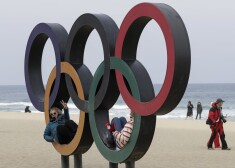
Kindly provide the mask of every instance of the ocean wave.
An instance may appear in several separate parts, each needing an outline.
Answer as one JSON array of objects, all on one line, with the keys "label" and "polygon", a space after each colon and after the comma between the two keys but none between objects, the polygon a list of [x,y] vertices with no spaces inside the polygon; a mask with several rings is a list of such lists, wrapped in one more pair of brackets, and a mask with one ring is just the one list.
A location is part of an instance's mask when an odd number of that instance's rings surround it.
[{"label": "ocean wave", "polygon": [[[30,106],[30,111],[31,109],[32,113],[42,113],[43,115],[43,112],[40,112],[36,109],[33,106],[31,102],[25,102],[21,101],[19,102],[1,102],[0,105],[0,112],[24,112],[25,105],[26,106]],[[115,104],[109,111],[109,112],[110,117],[119,117],[123,116],[128,117],[130,112],[130,111],[127,105],[125,104]],[[187,108],[183,107],[177,107],[166,115],[158,116],[157,115],[158,118],[169,119],[185,119],[186,117],[187,112]],[[233,107],[226,107],[225,109],[224,107],[222,113],[223,111],[224,116],[227,116],[228,121],[235,121],[235,108]],[[77,108],[75,104],[69,102],[68,104],[69,110],[71,114],[79,114],[80,110]],[[206,119],[208,117],[209,107],[208,109],[204,108],[202,114],[202,119]],[[194,119],[196,116],[196,109],[194,109],[193,113]]]},{"label": "ocean wave", "polygon": [[32,103],[28,102],[3,102],[5,103],[0,103],[0,106],[15,106],[19,105],[26,106],[32,106]]},{"label": "ocean wave", "polygon": [[121,110],[124,109],[129,109],[127,105],[115,105],[111,108],[115,109],[119,109]]},{"label": "ocean wave", "polygon": [[[121,110],[128,109],[128,106],[124,104],[118,105],[120,104],[116,104],[111,108],[114,109]],[[77,106],[76,105],[72,103],[68,103],[68,107],[72,109],[77,109]]]}]

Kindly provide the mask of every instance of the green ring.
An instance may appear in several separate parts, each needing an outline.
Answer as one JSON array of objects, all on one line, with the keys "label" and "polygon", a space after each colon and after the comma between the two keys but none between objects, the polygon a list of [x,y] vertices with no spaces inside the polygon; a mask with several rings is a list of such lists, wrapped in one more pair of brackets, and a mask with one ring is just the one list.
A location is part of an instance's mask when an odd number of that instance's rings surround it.
[{"label": "green ring", "polygon": [[[129,141],[127,145],[122,149],[118,151],[110,149],[106,147],[98,132],[99,132],[97,128],[95,119],[94,110],[94,103],[96,90],[99,82],[103,75],[104,71],[104,63],[101,63],[100,65],[95,73],[91,86],[89,96],[89,118],[91,131],[96,145],[98,149],[105,159],[106,159],[113,163],[120,163],[126,161],[131,155],[135,147],[139,136],[139,132],[141,123],[141,116],[136,114],[135,113],[134,119],[135,117],[133,130]],[[124,75],[128,82],[132,93],[134,97],[138,100],[140,100],[140,96],[136,79],[135,79],[134,75],[128,65],[122,60],[118,58],[114,57],[110,58],[110,69],[116,69],[118,70]]]}]

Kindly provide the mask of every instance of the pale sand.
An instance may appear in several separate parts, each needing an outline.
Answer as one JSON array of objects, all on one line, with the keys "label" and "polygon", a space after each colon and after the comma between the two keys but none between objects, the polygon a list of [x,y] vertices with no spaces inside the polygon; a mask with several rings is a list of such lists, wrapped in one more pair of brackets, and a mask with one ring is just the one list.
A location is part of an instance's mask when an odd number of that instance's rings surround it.
[{"label": "pale sand", "polygon": [[[192,120],[163,120],[158,119],[154,139],[150,148],[144,157],[140,160],[136,162],[136,167],[143,168],[149,167],[166,168],[222,168],[235,168],[235,122],[228,122],[224,125],[227,143],[232,149],[231,151],[213,150],[215,151],[207,150],[206,145],[211,132],[205,122],[206,121]],[[43,132],[45,127],[44,116],[43,114],[16,113],[8,113],[0,112],[0,168],[24,168],[41,167],[45,168],[60,167],[60,155],[56,152],[51,144],[46,142],[43,138]],[[94,144],[87,153],[83,155],[83,167],[87,168],[108,167],[108,163],[99,152]],[[73,158],[70,156],[70,167],[73,167]],[[120,164],[119,167],[125,167],[125,164]]]}]

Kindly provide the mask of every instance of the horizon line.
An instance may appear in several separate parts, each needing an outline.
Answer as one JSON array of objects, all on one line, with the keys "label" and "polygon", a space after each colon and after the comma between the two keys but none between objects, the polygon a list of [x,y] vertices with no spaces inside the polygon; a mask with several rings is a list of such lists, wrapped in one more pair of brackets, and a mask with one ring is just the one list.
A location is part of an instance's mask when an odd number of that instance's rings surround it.
[{"label": "horizon line", "polygon": [[[220,83],[216,82],[212,83],[206,82],[204,83],[187,83],[190,84],[235,84],[235,82],[233,83],[230,82],[226,83]],[[0,86],[25,86],[25,84],[0,84]],[[154,85],[158,84],[156,85],[161,85],[164,83],[154,83]]]}]

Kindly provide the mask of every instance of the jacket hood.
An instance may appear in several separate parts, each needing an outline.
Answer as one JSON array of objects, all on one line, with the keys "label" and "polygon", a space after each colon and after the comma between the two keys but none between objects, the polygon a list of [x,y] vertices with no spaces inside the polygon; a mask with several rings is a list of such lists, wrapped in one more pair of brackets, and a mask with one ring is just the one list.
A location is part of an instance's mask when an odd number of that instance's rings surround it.
[{"label": "jacket hood", "polygon": [[211,107],[216,107],[216,102],[211,102]]}]

